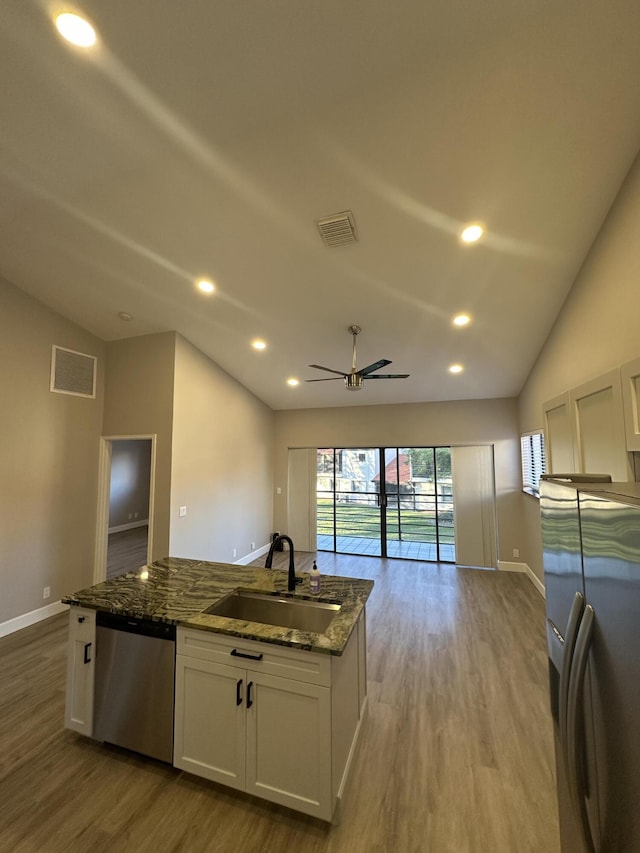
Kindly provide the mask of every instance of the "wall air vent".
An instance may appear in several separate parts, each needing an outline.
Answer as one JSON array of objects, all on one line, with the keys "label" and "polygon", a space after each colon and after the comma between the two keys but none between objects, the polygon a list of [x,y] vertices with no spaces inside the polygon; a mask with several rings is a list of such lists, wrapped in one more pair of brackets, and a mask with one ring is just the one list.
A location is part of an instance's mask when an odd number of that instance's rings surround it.
[{"label": "wall air vent", "polygon": [[317,226],[324,243],[328,247],[340,246],[357,242],[357,236],[355,223],[353,215],[350,211],[345,211],[316,221]]},{"label": "wall air vent", "polygon": [[51,370],[50,391],[65,394],[92,398],[96,397],[96,379],[97,361],[96,357],[53,345],[52,349]]}]

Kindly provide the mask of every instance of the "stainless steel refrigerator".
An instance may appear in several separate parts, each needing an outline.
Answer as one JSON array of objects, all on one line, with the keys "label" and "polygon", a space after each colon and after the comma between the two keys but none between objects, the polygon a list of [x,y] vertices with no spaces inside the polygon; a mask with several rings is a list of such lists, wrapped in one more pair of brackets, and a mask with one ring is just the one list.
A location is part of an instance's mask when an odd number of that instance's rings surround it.
[{"label": "stainless steel refrigerator", "polygon": [[637,853],[640,849],[640,483],[595,482],[595,477],[556,476],[541,483],[541,510],[545,576],[551,710],[554,722],[562,853]]}]

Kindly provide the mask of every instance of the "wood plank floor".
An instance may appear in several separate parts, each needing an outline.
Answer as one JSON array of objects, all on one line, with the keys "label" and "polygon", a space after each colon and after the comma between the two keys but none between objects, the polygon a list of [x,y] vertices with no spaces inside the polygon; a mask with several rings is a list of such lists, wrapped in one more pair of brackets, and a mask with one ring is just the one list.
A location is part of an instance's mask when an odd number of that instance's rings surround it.
[{"label": "wood plank floor", "polygon": [[[209,853],[523,853],[559,853],[554,779],[551,719],[548,711],[543,602],[524,575],[460,569],[455,566],[319,554],[319,565],[324,572],[375,579],[376,585],[368,604],[369,708],[342,825],[337,828],[236,793],[115,747],[107,747],[63,729],[63,717],[67,619],[65,613],[0,640],[0,851],[15,853],[130,853]],[[297,566],[306,568],[314,555],[298,555]],[[285,564],[289,554],[276,554],[275,566]]]},{"label": "wood plank floor", "polygon": [[148,525],[108,534],[107,563],[107,578],[111,578],[130,571],[135,571],[147,563]]}]

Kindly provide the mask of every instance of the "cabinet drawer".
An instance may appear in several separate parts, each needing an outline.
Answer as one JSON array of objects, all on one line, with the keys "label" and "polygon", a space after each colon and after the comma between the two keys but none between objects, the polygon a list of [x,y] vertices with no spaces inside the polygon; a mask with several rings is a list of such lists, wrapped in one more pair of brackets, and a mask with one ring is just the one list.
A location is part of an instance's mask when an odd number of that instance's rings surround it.
[{"label": "cabinet drawer", "polygon": [[96,610],[73,606],[69,608],[70,620],[70,631],[73,637],[79,641],[84,640],[88,642],[93,642],[95,637],[96,623]]},{"label": "cabinet drawer", "polygon": [[230,637],[205,630],[195,630],[178,627],[176,653],[222,664],[241,666],[250,671],[256,671],[323,686],[329,686],[331,674],[331,657],[327,655],[234,637]]}]

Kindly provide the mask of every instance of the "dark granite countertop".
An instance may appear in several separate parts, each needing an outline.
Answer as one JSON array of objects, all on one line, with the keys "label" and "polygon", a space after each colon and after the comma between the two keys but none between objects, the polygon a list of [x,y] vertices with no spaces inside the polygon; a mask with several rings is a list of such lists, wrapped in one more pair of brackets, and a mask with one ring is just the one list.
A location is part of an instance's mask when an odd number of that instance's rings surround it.
[{"label": "dark granite countertop", "polygon": [[341,654],[373,588],[373,580],[323,575],[321,595],[310,595],[308,574],[294,594],[284,593],[297,598],[336,602],[342,606],[324,634],[319,634],[206,614],[202,612],[238,587],[275,594],[287,590],[287,572],[256,567],[168,557],[153,563],[135,572],[125,574],[62,598],[63,603],[102,611],[157,621],[301,649],[337,655]]}]

